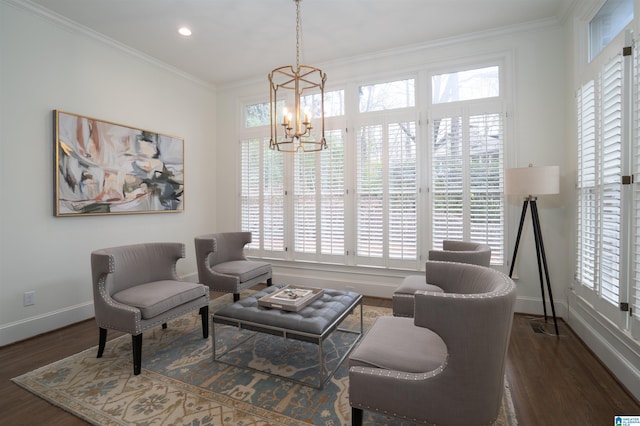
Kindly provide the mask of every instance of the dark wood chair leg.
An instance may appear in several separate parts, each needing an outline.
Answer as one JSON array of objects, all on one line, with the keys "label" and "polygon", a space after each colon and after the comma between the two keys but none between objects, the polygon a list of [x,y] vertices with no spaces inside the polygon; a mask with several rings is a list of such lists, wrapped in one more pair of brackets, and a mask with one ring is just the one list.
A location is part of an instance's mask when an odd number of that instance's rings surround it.
[{"label": "dark wood chair leg", "polygon": [[202,328],[203,338],[208,338],[209,330],[209,306],[203,306],[205,307],[201,307],[199,312],[201,316]]},{"label": "dark wood chair leg", "polygon": [[99,327],[99,342],[97,358],[102,358],[103,354],[105,348],[107,335],[107,329]]},{"label": "dark wood chair leg", "polygon": [[162,325],[162,329],[167,329],[167,323],[163,323]]},{"label": "dark wood chair leg", "polygon": [[363,416],[363,410],[355,407],[352,407],[352,420],[351,422],[352,426],[362,426]]},{"label": "dark wood chair leg", "polygon": [[240,294],[238,293],[233,293],[233,301],[235,302],[239,301],[240,297]]},{"label": "dark wood chair leg", "polygon": [[141,333],[137,335],[132,335],[133,360],[134,375],[139,375],[141,371],[141,366],[142,344],[142,338],[143,334]]},{"label": "dark wood chair leg", "polygon": [[272,278],[269,278],[267,281],[267,286],[271,286],[273,285]]}]

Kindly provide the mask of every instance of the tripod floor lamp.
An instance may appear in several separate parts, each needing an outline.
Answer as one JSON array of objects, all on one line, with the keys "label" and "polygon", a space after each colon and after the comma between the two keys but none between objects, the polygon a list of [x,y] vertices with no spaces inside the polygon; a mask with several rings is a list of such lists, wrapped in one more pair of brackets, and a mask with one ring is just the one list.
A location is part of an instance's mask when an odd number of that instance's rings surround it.
[{"label": "tripod floor lamp", "polygon": [[556,335],[559,335],[552,290],[550,282],[546,256],[543,241],[537,205],[537,195],[559,194],[559,166],[534,167],[530,165],[529,167],[506,169],[505,193],[509,195],[525,195],[511,266],[509,276],[512,277],[527,210],[530,205],[535,243],[540,286],[545,322],[547,321],[547,313],[544,280],[546,278],[546,286],[553,317]]}]

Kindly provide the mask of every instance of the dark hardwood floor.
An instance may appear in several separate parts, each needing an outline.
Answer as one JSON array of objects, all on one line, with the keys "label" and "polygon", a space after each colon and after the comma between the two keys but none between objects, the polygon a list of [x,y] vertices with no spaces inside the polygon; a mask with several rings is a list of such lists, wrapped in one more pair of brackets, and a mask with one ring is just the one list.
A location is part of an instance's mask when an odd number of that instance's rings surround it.
[{"label": "dark hardwood floor", "polygon": [[[533,425],[612,425],[614,415],[640,415],[640,404],[629,395],[564,322],[559,322],[561,337],[535,332],[533,325],[542,324],[539,318],[515,315],[507,361],[507,372],[519,424],[524,426]],[[86,425],[84,421],[56,407],[24,390],[10,381],[11,378],[96,345],[98,340],[98,331],[95,321],[91,319],[17,343],[0,348],[0,424],[15,425]],[[391,300],[365,297],[365,305],[391,307]],[[122,334],[109,331],[109,340]],[[545,329],[552,331],[553,327],[550,323]]]}]

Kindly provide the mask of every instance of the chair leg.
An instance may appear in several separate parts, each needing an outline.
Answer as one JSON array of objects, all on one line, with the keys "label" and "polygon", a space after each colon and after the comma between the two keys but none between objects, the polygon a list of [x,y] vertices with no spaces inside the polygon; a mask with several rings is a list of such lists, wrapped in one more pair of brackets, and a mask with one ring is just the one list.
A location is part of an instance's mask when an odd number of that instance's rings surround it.
[{"label": "chair leg", "polygon": [[267,280],[267,284],[268,288],[270,286],[272,286],[273,282],[272,283],[272,278],[270,278]]},{"label": "chair leg", "polygon": [[352,426],[362,426],[363,416],[363,410],[355,407],[352,407],[352,420],[351,422]]},{"label": "chair leg", "polygon": [[136,335],[132,335],[133,360],[134,375],[139,375],[141,371],[141,366],[142,344],[142,333]]},{"label": "chair leg", "polygon": [[203,338],[208,338],[209,328],[209,306],[203,306],[205,307],[201,307],[199,312],[201,316],[202,328]]},{"label": "chair leg", "polygon": [[107,329],[99,327],[99,344],[97,358],[101,358],[103,354],[105,347],[107,335]]},{"label": "chair leg", "polygon": [[239,301],[240,297],[240,294],[238,293],[233,293],[233,301],[235,302]]}]

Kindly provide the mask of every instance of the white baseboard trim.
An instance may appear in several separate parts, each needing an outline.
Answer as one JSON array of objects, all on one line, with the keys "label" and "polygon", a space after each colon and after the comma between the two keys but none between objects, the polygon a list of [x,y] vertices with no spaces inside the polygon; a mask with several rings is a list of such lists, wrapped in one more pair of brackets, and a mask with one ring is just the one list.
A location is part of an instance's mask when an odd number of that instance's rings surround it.
[{"label": "white baseboard trim", "polygon": [[[0,347],[66,326],[78,322],[94,317],[93,302],[88,302],[77,305],[18,321],[6,324],[0,327]],[[96,345],[98,338],[96,334]]]},{"label": "white baseboard trim", "polygon": [[[528,297],[518,296],[515,306],[515,312],[524,314],[539,315],[544,315],[544,311],[541,298]],[[554,300],[555,312],[557,318],[567,318],[567,304],[563,301]],[[551,306],[547,299],[547,317],[553,321]]]},{"label": "white baseboard trim", "polygon": [[619,330],[615,330],[580,306],[576,306],[569,311],[568,322],[572,329],[627,390],[633,395],[636,400],[640,400],[640,344],[632,339]]},{"label": "white baseboard trim", "polygon": [[273,265],[273,284],[278,285],[296,285],[354,291],[367,296],[386,298],[391,298],[394,290],[401,282],[404,277],[387,271],[370,268],[354,268],[350,271],[338,270],[330,270],[326,268],[316,268],[315,265],[300,266],[277,266]]}]

